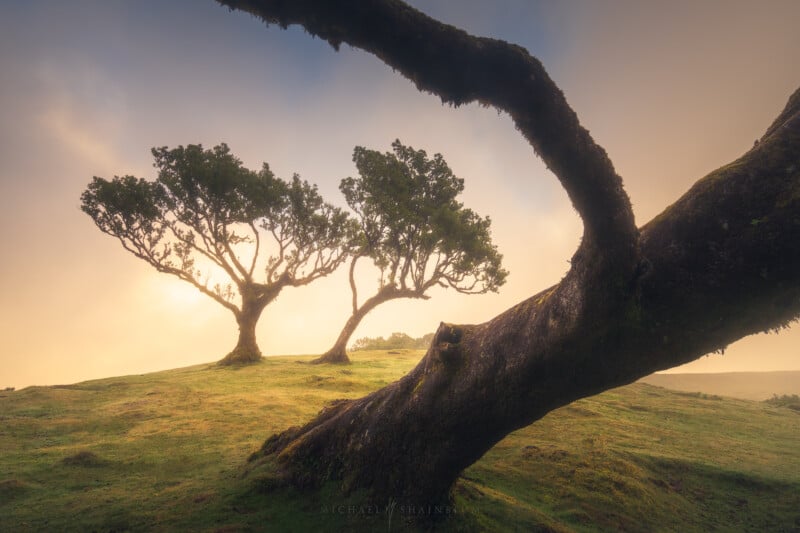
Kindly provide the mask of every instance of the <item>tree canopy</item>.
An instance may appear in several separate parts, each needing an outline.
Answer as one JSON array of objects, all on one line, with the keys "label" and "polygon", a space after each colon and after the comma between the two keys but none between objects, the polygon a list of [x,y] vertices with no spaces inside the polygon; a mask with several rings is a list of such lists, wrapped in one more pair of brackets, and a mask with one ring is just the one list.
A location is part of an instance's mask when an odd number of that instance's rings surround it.
[{"label": "tree canopy", "polygon": [[489,217],[482,218],[456,199],[464,191],[464,180],[455,176],[440,153],[428,158],[425,150],[416,150],[396,140],[392,144],[393,152],[382,153],[360,147],[355,147],[353,159],[359,173],[359,178],[348,177],[342,181],[340,188],[348,204],[359,220],[362,238],[361,246],[356,255],[370,258],[380,270],[380,287],[392,285],[422,293],[436,285],[471,294],[495,291],[505,282],[507,273],[501,266],[502,258],[491,240]]},{"label": "tree canopy", "polygon": [[[356,215],[359,229],[350,270],[350,282],[352,294],[352,313],[335,344],[319,361],[347,362],[346,345],[353,332],[365,315],[380,304],[399,298],[428,298],[430,289],[438,286],[452,289],[465,294],[479,294],[497,291],[505,282],[507,271],[502,268],[502,256],[492,242],[489,217],[483,218],[457,200],[464,189],[464,180],[455,176],[440,153],[430,158],[424,150],[417,150],[396,140],[392,144],[392,152],[383,153],[358,146],[354,150],[353,159],[359,174],[358,178],[349,177],[342,180],[340,187],[347,203]],[[355,264],[361,258],[369,259],[379,270],[378,291],[359,305],[354,272]]]},{"label": "tree canopy", "polygon": [[[208,150],[199,145],[153,148],[158,177],[154,182],[128,175],[108,180],[95,176],[81,197],[82,210],[90,216],[101,231],[116,238],[124,248],[156,269],[189,283],[234,314],[239,326],[239,342],[223,362],[253,362],[261,357],[255,338],[255,326],[265,306],[275,299],[284,287],[305,285],[334,271],[348,256],[353,224],[347,213],[325,202],[315,187],[296,175],[288,182],[276,177],[265,162],[258,172],[247,169],[224,143]],[[222,272],[227,282],[211,281],[212,268]]]}]

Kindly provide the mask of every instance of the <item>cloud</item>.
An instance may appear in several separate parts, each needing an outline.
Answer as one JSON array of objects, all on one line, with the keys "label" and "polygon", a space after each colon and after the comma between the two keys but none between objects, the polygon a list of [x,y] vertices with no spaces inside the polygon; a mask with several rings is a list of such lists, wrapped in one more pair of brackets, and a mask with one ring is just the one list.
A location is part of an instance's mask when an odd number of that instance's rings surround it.
[{"label": "cloud", "polygon": [[120,158],[115,154],[112,146],[96,135],[90,130],[81,126],[73,110],[68,107],[57,108],[53,107],[40,115],[39,119],[46,130],[53,136],[55,141],[68,149],[73,156],[84,160],[94,168],[109,169],[117,169],[121,167]]}]

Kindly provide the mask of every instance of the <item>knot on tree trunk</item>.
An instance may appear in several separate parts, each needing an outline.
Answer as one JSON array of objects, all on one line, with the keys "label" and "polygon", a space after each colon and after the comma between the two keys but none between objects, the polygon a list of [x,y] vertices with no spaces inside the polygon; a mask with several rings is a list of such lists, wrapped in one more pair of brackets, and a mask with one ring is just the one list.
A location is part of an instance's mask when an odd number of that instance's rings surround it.
[{"label": "knot on tree trunk", "polygon": [[463,335],[463,327],[442,322],[437,330],[432,341],[431,349],[431,353],[434,357],[439,359],[445,366],[453,366],[461,357],[460,343]]}]

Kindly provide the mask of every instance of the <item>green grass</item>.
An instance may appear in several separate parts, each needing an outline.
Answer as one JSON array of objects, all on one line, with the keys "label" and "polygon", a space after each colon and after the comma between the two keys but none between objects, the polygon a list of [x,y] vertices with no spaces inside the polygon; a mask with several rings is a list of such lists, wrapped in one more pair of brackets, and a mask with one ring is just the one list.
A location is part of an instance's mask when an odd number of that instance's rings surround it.
[{"label": "green grass", "polygon": [[[382,509],[360,508],[358,494],[342,499],[331,486],[313,495],[261,487],[253,476],[242,477],[246,459],[270,434],[307,421],[330,400],[361,396],[400,377],[417,363],[423,352],[414,351],[388,355],[384,352],[357,352],[350,367],[307,365],[311,357],[275,357],[254,366],[236,369],[204,365],[139,376],[129,376],[55,387],[33,387],[14,392],[0,391],[0,531],[390,531],[411,530],[398,508],[391,516]],[[436,525],[442,531],[797,531],[800,527],[800,414],[784,406],[671,391],[637,383],[572,404],[507,437],[467,471],[457,485],[451,516]]]}]

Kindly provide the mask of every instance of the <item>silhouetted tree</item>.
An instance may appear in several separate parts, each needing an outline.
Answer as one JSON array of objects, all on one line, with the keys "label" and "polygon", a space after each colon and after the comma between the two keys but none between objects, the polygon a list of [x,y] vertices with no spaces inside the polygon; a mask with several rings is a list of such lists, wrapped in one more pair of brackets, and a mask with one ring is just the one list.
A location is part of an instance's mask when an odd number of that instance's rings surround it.
[{"label": "silhouetted tree", "polygon": [[[156,182],[130,176],[116,177],[110,181],[95,176],[82,195],[82,208],[103,232],[117,238],[125,249],[155,268],[189,283],[234,314],[239,328],[238,342],[233,350],[222,360],[222,364],[256,362],[262,357],[256,341],[255,327],[264,308],[277,297],[284,287],[305,285],[334,271],[348,256],[351,222],[347,214],[323,201],[316,188],[296,176],[288,183],[274,176],[266,163],[259,172],[250,171],[222,144],[211,150],[204,150],[201,145],[190,145],[169,150],[165,147],[152,149],[159,172]],[[231,283],[210,285],[209,277],[198,265],[198,261],[222,269]]]},{"label": "silhouetted tree", "polygon": [[252,12],[270,24],[297,24],[336,47],[344,42],[371,52],[426,91],[453,105],[477,101],[508,113],[518,129],[562,183],[584,224],[584,235],[563,281],[540,292],[485,323],[476,325],[441,324],[425,357],[407,376],[363,398],[334,403],[306,425],[269,438],[254,459],[274,486],[284,481],[299,487],[315,487],[332,480],[345,492],[360,491],[375,502],[442,503],[460,472],[508,434],[573,401],[695,359],[750,334],[784,327],[800,315],[800,89],[792,95],[783,111],[751,150],[697,182],[686,194],[641,229],[636,227],[628,196],[605,151],[594,142],[539,61],[518,46],[487,38],[478,38],[429,18],[398,0],[296,0],[223,0],[223,4]]},{"label": "silhouetted tree", "polygon": [[[393,152],[382,153],[360,147],[355,148],[353,156],[360,177],[341,180],[340,188],[360,224],[360,247],[355,251],[350,265],[349,278],[352,295],[352,312],[333,347],[314,362],[349,363],[346,346],[360,322],[371,310],[388,301],[404,298],[429,299],[429,290],[439,285],[466,294],[479,294],[497,290],[505,281],[507,272],[501,268],[501,256],[491,242],[489,217],[483,219],[455,199],[464,190],[463,180],[454,175],[440,153],[428,158],[426,152],[403,146],[398,139],[392,144]],[[378,291],[359,305],[357,287],[354,275],[356,264],[360,258],[369,258],[380,271]]]}]

